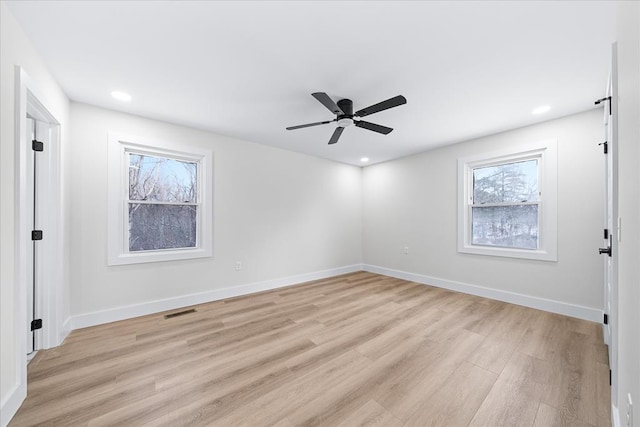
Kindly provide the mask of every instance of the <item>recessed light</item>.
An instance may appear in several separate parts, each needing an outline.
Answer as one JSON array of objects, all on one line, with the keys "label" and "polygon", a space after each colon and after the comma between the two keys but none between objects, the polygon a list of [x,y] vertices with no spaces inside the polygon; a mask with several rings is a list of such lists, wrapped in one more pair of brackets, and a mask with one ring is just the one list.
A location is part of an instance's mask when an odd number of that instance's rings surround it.
[{"label": "recessed light", "polygon": [[363,163],[365,163],[369,162],[369,158],[367,157],[363,157],[359,160]]},{"label": "recessed light", "polygon": [[112,92],[111,93],[112,97],[120,101],[128,102],[132,99],[130,95],[124,92],[120,91],[114,91]]},{"label": "recessed light", "polygon": [[546,105],[542,106],[540,106],[534,109],[533,109],[531,113],[535,115],[544,113],[550,110],[550,106]]}]

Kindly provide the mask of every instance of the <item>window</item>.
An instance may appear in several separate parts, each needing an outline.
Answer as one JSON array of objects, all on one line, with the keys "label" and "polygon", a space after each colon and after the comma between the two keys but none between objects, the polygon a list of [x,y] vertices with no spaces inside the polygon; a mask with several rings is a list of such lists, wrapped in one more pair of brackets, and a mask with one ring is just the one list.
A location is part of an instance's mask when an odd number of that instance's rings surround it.
[{"label": "window", "polygon": [[109,134],[109,265],[176,260],[212,256],[212,240],[211,231],[212,217],[211,196],[212,156],[211,151],[157,141],[144,141],[140,138]]},{"label": "window", "polygon": [[557,175],[556,143],[552,140],[547,142],[520,147],[511,151],[459,159],[459,207],[458,252],[544,260],[557,260],[557,215],[556,211]]}]

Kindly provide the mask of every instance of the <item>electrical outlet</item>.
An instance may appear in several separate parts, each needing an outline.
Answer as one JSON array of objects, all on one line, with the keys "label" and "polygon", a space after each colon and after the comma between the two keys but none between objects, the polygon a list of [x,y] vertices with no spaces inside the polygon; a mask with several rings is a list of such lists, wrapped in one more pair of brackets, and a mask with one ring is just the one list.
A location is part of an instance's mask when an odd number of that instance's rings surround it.
[{"label": "electrical outlet", "polygon": [[242,265],[241,261],[236,261],[235,265],[235,269],[236,271],[240,271],[242,269]]},{"label": "electrical outlet", "polygon": [[626,421],[626,426],[629,427],[633,427],[633,407],[632,398],[630,393],[628,393],[627,398],[628,402],[627,406]]},{"label": "electrical outlet", "polygon": [[409,254],[409,247],[407,246],[405,246],[403,252],[405,255]]}]

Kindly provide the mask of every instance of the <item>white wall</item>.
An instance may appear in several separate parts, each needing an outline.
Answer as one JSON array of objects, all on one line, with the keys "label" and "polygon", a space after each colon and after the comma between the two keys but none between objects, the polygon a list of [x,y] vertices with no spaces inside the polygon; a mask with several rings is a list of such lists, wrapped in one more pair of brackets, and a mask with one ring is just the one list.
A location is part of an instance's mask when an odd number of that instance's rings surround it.
[{"label": "white wall", "polygon": [[[503,293],[516,293],[592,309],[586,316],[597,315],[603,305],[603,261],[596,249],[602,244],[604,173],[604,157],[598,143],[602,142],[603,130],[602,111],[599,109],[438,149],[401,159],[367,167],[363,171],[363,207],[364,217],[363,260],[364,264],[440,279],[446,282],[457,282],[499,290],[492,296],[509,296]],[[457,227],[457,158],[498,150],[521,143],[533,142],[556,138],[558,145],[558,262],[536,261],[457,253]],[[404,245],[409,246],[409,255],[402,254]]]},{"label": "white wall", "polygon": [[614,402],[621,416],[621,425],[626,425],[627,401],[627,394],[632,393],[634,408],[634,426],[640,425],[640,244],[640,71],[640,2],[617,2],[618,79],[618,132],[619,154],[619,198],[618,213],[621,220],[621,240],[619,244],[618,282],[619,290],[619,329],[618,333],[619,353],[618,402]]},{"label": "white wall", "polygon": [[[206,132],[72,102],[70,185],[71,207],[69,213],[73,227],[71,231],[71,310],[75,326],[90,324],[97,318],[92,313],[270,280],[356,265],[361,263],[361,168],[216,135]],[[107,267],[107,137],[109,131],[174,142],[183,142],[212,149],[214,158],[214,258]],[[242,261],[242,271],[235,271],[235,261]]]},{"label": "white wall", "polygon": [[[63,169],[66,158],[67,129],[69,110],[69,101],[48,71],[35,50],[4,2],[0,2],[0,90],[2,94],[0,108],[0,296],[0,390],[0,425],[5,423],[22,400],[26,389],[20,366],[25,361],[19,351],[19,343],[22,338],[17,332],[15,299],[18,291],[15,267],[15,243],[14,234],[16,226],[15,205],[15,112],[14,88],[15,82],[15,66],[20,65],[37,85],[37,93],[45,105],[61,124],[62,155]],[[65,293],[68,293],[67,282],[67,269],[63,268],[65,276]],[[68,300],[68,295],[62,295],[62,301]],[[64,317],[68,316],[68,307],[65,308]]]}]

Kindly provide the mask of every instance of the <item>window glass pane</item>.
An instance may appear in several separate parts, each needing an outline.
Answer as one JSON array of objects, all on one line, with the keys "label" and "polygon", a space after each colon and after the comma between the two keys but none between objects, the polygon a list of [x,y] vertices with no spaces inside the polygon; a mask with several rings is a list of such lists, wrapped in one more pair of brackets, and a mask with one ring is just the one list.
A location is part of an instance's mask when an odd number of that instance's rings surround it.
[{"label": "window glass pane", "polygon": [[527,249],[538,249],[538,205],[515,205],[511,206],[472,207],[472,244]]},{"label": "window glass pane", "polygon": [[197,201],[197,163],[182,161],[161,157],[129,153],[129,200],[142,200],[166,202],[186,202],[193,203]]},{"label": "window glass pane", "polygon": [[129,205],[129,251],[137,251],[180,248],[196,248],[196,219],[197,207],[192,205],[182,206],[176,205],[146,204],[133,203]]},{"label": "window glass pane", "polygon": [[538,159],[509,163],[493,166],[473,169],[473,203],[477,204],[511,202],[538,201]]}]

